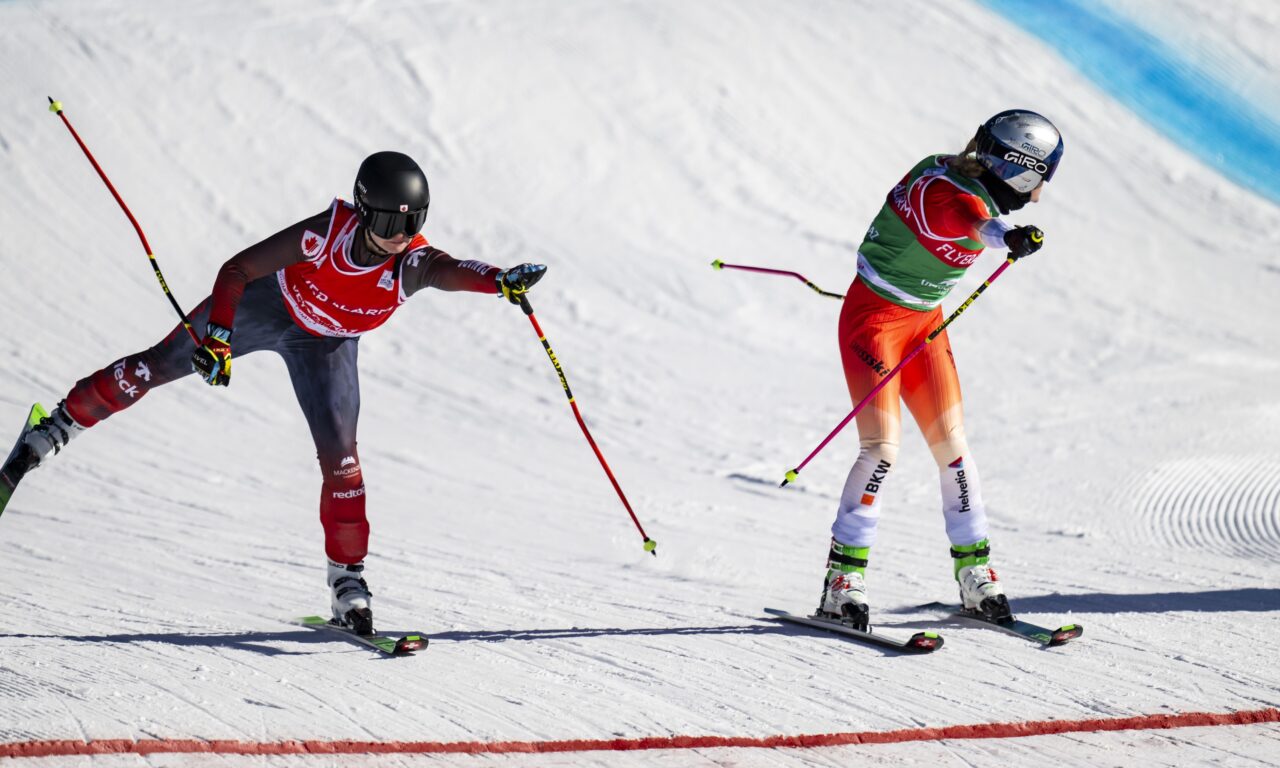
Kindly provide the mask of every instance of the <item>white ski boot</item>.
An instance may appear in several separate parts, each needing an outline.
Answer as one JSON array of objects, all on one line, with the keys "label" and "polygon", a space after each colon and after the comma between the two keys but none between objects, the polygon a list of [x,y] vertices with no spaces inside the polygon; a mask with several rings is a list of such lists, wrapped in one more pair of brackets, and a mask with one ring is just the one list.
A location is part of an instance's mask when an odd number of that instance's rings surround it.
[{"label": "white ski boot", "polygon": [[958,583],[963,610],[982,615],[995,622],[1006,622],[1012,619],[1011,607],[995,572],[989,565],[989,542],[985,539],[972,545],[954,546],[951,551],[956,567],[955,576]]},{"label": "white ski boot", "polygon": [[67,414],[64,400],[47,416],[24,432],[19,448],[24,445],[26,449],[22,454],[27,464],[23,471],[28,471],[44,463],[50,454],[55,455],[75,437],[86,430]]},{"label": "white ski boot", "polygon": [[350,629],[357,634],[366,636],[375,634],[371,606],[371,593],[366,582],[362,576],[364,566],[363,562],[347,565],[328,560],[328,580],[331,591],[331,604],[334,623]]},{"label": "white ski boot", "polygon": [[854,547],[841,544],[833,539],[828,564],[828,570],[817,615],[838,620],[852,628],[862,631],[869,631],[869,608],[864,573],[867,563],[868,547]]}]

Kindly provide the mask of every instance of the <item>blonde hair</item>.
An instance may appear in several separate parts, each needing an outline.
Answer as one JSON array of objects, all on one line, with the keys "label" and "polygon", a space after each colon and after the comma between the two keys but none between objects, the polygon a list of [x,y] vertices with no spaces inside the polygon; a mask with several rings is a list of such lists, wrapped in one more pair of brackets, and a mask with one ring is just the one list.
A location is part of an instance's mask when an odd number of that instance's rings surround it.
[{"label": "blonde hair", "polygon": [[976,140],[971,139],[961,153],[952,157],[948,162],[951,168],[962,175],[972,178],[978,178],[986,168],[978,159],[976,153]]}]

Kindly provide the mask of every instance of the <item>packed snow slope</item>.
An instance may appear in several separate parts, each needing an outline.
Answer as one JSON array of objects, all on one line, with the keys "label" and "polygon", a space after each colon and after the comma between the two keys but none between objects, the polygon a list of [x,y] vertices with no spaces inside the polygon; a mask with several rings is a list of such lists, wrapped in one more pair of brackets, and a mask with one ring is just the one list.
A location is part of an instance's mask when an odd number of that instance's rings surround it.
[{"label": "packed snow slope", "polygon": [[[530,322],[514,307],[484,295],[423,292],[362,343],[361,449],[374,533],[368,571],[381,629],[427,631],[432,648],[414,659],[386,660],[284,621],[326,609],[315,454],[281,361],[270,353],[238,358],[227,391],[185,378],[92,430],[25,482],[0,522],[0,741],[121,738],[437,740],[590,739],[678,734],[752,736],[1272,707],[1280,703],[1280,674],[1269,651],[1280,628],[1280,348],[1275,329],[1280,267],[1280,209],[1174,145],[1046,45],[984,6],[970,3],[569,2],[143,2],[0,3],[0,423],[15,434],[32,400],[53,405],[79,377],[158,340],[175,323],[132,230],[44,99],[57,98],[141,221],[176,297],[190,308],[207,293],[219,264],[242,248],[348,194],[358,161],[375,150],[402,149],[424,164],[434,192],[426,236],[461,259],[550,265],[531,299],[594,434],[659,550],[650,558],[580,433]],[[818,597],[834,505],[857,446],[850,428],[784,490],[776,484],[850,409],[835,342],[838,305],[791,280],[711,270],[712,259],[800,271],[824,289],[843,292],[854,274],[856,245],[887,191],[924,154],[959,150],[983,118],[1010,105],[1041,110],[1065,132],[1066,158],[1040,204],[1010,217],[1046,230],[1045,250],[1010,269],[952,328],[974,457],[981,468],[998,571],[1024,619],[1087,625],[1082,641],[1055,651],[919,613],[912,606],[955,596],[932,459],[911,424],[889,487],[869,578],[877,617],[891,631],[941,630],[947,647],[930,657],[904,658],[760,619],[764,605],[809,611]],[[808,751],[554,756],[546,764],[847,764],[851,759],[997,765],[1045,758],[1116,764],[1268,763],[1280,757],[1280,729],[1254,728]],[[1259,0],[1225,4],[1250,18],[1249,64],[1276,82],[1280,12]],[[1182,2],[1167,12],[1229,38],[1235,17]],[[945,305],[948,312],[1002,262],[988,253]]]}]

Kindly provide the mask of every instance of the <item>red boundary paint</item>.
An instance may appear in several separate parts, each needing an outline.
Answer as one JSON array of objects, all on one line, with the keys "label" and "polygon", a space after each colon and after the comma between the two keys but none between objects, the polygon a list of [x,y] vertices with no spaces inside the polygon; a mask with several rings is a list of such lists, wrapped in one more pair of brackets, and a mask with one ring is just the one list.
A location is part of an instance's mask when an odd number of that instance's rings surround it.
[{"label": "red boundary paint", "polygon": [[0,743],[0,758],[114,754],[134,754],[187,753],[268,755],[315,754],[552,753],[565,752],[724,748],[802,748],[957,739],[1007,738],[1068,733],[1270,723],[1280,722],[1280,709],[1271,708],[1230,713],[1190,713],[1147,715],[1109,719],[1051,720],[978,724],[896,730],[761,737],[677,736],[603,740],[582,739],[551,741],[448,742],[282,741],[278,742],[210,741],[188,739],[79,741],[71,740]]}]

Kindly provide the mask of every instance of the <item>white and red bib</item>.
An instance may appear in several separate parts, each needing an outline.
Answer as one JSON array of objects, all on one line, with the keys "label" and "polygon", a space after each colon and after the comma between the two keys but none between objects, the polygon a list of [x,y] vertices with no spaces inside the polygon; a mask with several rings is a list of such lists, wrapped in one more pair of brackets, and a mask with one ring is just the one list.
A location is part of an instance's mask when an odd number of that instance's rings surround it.
[{"label": "white and red bib", "polygon": [[[304,233],[300,247],[307,259],[276,272],[287,309],[298,325],[314,335],[334,337],[357,337],[383,324],[407,298],[403,291],[401,277],[402,254],[373,267],[359,267],[351,260],[351,250],[359,218],[351,205],[339,199],[334,199],[328,230],[324,235],[308,231]],[[414,236],[404,254],[428,245],[422,234]]]}]

